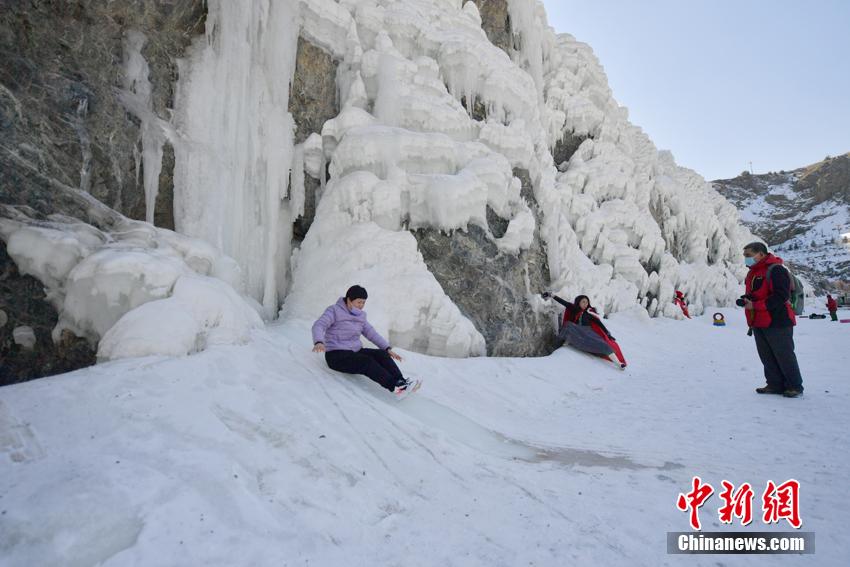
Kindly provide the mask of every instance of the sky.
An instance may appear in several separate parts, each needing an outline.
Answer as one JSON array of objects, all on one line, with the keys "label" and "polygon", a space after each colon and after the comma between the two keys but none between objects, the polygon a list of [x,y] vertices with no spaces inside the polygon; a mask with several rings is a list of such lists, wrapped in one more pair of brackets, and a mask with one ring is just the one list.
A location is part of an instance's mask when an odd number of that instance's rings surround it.
[{"label": "sky", "polygon": [[734,177],[751,166],[755,173],[795,169],[850,150],[850,0],[544,0],[549,23],[557,32],[566,32],[591,46],[605,70],[616,101],[629,109],[630,121],[644,129],[659,149],[670,149],[680,165],[694,169],[708,180]]}]

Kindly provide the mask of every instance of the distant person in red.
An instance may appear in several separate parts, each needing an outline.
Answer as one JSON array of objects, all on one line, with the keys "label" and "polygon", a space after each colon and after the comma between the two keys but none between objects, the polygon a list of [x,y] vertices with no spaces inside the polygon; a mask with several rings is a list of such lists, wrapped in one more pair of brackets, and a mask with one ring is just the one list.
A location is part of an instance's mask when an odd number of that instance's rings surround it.
[{"label": "distant person in red", "polygon": [[830,314],[832,321],[838,321],[837,314],[837,310],[838,306],[836,300],[829,294],[827,294],[827,308]]},{"label": "distant person in red", "polygon": [[676,290],[675,295],[674,303],[679,306],[685,316],[689,319],[691,318],[689,314],[688,305],[687,301],[682,291]]},{"label": "distant person in red", "polygon": [[[551,298],[565,307],[562,323],[558,338],[561,344],[568,342],[580,350],[607,357],[624,369],[627,364],[619,346],[604,324],[594,308],[590,305],[589,298],[585,295],[580,295],[571,303],[555,295],[546,292],[541,295],[545,299]],[[589,341],[587,336],[582,333],[575,333],[570,331],[580,331],[588,328],[594,332],[589,334],[596,341]],[[597,342],[598,346],[592,343]]]}]

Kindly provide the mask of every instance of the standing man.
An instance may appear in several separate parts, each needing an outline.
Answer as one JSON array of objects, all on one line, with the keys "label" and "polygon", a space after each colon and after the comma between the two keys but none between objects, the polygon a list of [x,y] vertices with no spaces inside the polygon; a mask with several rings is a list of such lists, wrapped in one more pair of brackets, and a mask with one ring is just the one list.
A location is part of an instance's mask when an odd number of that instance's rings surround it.
[{"label": "standing man", "polygon": [[796,320],[790,301],[791,278],[788,270],[784,268],[782,259],[769,253],[765,243],[753,242],[744,247],[745,264],[750,268],[745,280],[746,294],[739,302],[743,303],[748,324],[754,335],[758,353],[762,363],[767,384],[755,390],[760,394],[781,394],[790,398],[798,397],[803,391],[802,379],[794,350],[793,331]]},{"label": "standing man", "polygon": [[837,310],[838,306],[836,300],[830,295],[832,294],[827,294],[827,301],[826,305],[831,317],[831,320],[834,322],[838,320],[837,315]]}]

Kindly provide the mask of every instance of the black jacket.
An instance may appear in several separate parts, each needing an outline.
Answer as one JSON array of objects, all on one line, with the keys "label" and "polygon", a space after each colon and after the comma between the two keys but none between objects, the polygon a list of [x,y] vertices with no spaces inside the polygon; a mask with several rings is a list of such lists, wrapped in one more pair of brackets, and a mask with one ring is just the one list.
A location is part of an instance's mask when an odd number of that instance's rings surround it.
[{"label": "black jacket", "polygon": [[555,295],[550,296],[557,302],[566,308],[565,312],[564,321],[569,321],[584,326],[589,326],[593,324],[597,325],[610,337],[610,333],[602,321],[601,318],[595,315],[596,311],[591,305],[586,310],[582,310],[575,304],[565,300]]}]

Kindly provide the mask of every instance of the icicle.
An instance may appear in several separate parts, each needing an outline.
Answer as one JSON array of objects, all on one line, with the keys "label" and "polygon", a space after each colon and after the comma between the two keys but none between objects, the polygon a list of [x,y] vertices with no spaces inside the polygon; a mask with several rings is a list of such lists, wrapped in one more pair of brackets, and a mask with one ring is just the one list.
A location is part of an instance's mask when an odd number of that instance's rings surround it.
[{"label": "icicle", "polygon": [[[151,93],[151,85],[149,81],[149,66],[140,52],[148,39],[140,31],[128,31],[124,43],[124,57],[125,69],[124,82],[125,90],[118,94],[124,106],[141,121],[140,135],[142,148],[141,159],[144,170],[143,180],[146,208],[146,222],[153,223],[155,204],[159,186],[159,178],[162,167],[163,149],[166,138],[159,120],[152,108]],[[136,160],[137,183],[138,182],[139,160],[137,155]]]},{"label": "icicle", "polygon": [[293,160],[293,122],[288,112],[289,86],[293,76],[299,28],[299,3],[295,0],[255,0],[249,3],[209,0],[206,23],[207,39],[194,43],[181,66],[180,81],[175,100],[175,123],[185,140],[175,146],[175,223],[178,231],[209,241],[235,259],[243,269],[247,293],[262,304],[265,318],[272,317],[277,311],[282,274],[286,274],[290,256],[286,225],[291,222],[281,209]]},{"label": "icicle", "polygon": [[87,114],[88,104],[88,99],[84,96],[78,103],[74,125],[80,140],[82,159],[80,174],[80,191],[89,192],[90,186],[91,165],[92,155],[90,144],[90,138],[85,125],[85,118]]},{"label": "icicle", "polygon": [[292,215],[293,221],[304,214],[305,196],[304,153],[304,144],[299,144],[295,146],[293,153],[293,162],[290,177],[290,183],[289,198],[291,217]]},{"label": "icicle", "polygon": [[[322,156],[320,170],[320,191],[323,193],[326,185],[327,171],[327,159],[323,152]],[[318,200],[319,196],[317,194],[316,203],[318,206]]]},{"label": "icicle", "polygon": [[146,204],[146,221],[153,224],[154,218],[155,204],[159,188],[159,177],[162,169],[163,149],[165,139],[158,126],[149,121],[144,121],[142,127],[142,158],[144,170],[143,178]]}]

